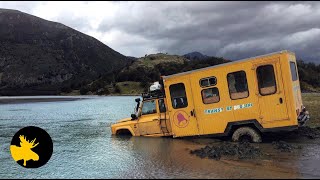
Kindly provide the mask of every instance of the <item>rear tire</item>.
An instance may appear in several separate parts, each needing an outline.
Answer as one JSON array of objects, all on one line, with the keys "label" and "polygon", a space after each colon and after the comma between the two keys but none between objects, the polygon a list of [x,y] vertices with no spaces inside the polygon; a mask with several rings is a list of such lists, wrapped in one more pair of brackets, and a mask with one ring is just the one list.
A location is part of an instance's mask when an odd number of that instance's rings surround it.
[{"label": "rear tire", "polygon": [[234,132],[232,136],[232,141],[236,142],[240,142],[244,140],[249,140],[251,142],[258,143],[262,142],[261,136],[259,132],[258,132],[254,129],[250,127],[241,127],[234,131]]}]

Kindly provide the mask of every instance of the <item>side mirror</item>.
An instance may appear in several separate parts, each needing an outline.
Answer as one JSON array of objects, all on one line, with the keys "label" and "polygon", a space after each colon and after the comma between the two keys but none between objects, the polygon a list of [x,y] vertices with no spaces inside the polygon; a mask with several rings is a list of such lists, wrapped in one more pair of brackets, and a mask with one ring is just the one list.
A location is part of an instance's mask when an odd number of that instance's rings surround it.
[{"label": "side mirror", "polygon": [[131,114],[131,119],[132,117],[131,121],[132,120],[138,119],[137,118],[136,114]]}]

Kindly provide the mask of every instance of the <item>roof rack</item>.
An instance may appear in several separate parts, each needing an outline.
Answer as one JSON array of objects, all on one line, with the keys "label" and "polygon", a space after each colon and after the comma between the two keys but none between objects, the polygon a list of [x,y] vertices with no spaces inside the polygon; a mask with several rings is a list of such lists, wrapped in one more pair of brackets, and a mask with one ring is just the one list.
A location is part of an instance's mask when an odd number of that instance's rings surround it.
[{"label": "roof rack", "polygon": [[157,99],[161,98],[165,98],[165,96],[164,92],[160,90],[155,90],[157,91],[153,91],[146,93],[142,93],[142,96],[143,100]]}]

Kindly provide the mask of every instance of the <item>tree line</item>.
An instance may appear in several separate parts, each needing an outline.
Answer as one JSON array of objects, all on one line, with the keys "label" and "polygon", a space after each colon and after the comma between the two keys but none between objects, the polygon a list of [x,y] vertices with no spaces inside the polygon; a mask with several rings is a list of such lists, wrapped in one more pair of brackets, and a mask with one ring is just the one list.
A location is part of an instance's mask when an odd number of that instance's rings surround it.
[{"label": "tree line", "polygon": [[[116,85],[117,82],[131,81],[140,82],[141,87],[142,87],[146,90],[152,82],[159,81],[161,75],[170,75],[174,74],[188,71],[207,67],[229,62],[232,62],[223,58],[214,57],[210,57],[203,60],[184,61],[184,63],[170,62],[163,62],[156,65],[152,68],[148,68],[143,66],[139,66],[136,68],[129,68],[134,62],[129,63],[126,67],[119,71],[106,74],[100,78],[93,82],[88,85],[84,86],[80,89],[82,95],[89,91],[96,92],[100,89],[100,92],[96,94],[106,94],[111,93],[106,89],[101,91],[107,84],[114,88],[117,93],[121,93]],[[301,86],[302,92],[320,92],[320,66],[312,62],[307,63],[302,60],[297,61],[298,70]]]}]

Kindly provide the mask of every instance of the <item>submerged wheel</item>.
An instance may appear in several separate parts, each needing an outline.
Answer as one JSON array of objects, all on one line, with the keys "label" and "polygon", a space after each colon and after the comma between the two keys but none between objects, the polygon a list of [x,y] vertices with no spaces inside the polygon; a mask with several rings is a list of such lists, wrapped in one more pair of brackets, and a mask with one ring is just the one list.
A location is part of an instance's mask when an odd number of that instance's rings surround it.
[{"label": "submerged wheel", "polygon": [[132,136],[132,132],[131,134],[130,130],[126,129],[120,129],[116,131],[116,135],[121,136]]},{"label": "submerged wheel", "polygon": [[250,127],[241,127],[234,131],[234,132],[232,136],[232,141],[238,142],[241,141],[248,141],[256,143],[258,143],[262,142],[261,136],[259,132],[258,132],[254,129]]}]

